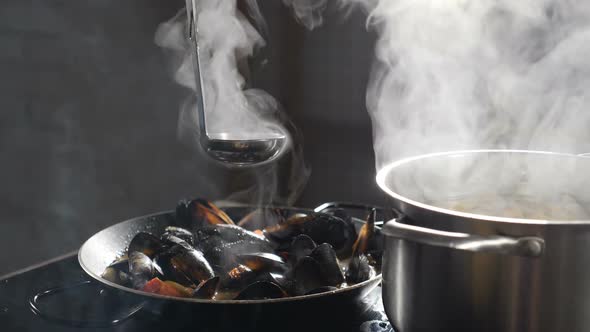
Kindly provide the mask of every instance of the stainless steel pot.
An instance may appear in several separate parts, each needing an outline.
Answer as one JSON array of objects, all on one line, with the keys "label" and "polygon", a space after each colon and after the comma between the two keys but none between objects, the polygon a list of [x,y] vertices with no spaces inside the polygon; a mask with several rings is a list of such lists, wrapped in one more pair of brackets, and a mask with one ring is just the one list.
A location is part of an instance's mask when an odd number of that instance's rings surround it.
[{"label": "stainless steel pot", "polygon": [[393,325],[401,332],[428,331],[508,331],[521,332],[590,331],[590,212],[590,158],[572,155],[542,152],[505,150],[478,150],[425,155],[396,162],[380,170],[376,179],[381,188],[393,197],[395,206],[404,216],[387,222],[382,231],[386,236],[383,263],[383,298],[386,311]]}]

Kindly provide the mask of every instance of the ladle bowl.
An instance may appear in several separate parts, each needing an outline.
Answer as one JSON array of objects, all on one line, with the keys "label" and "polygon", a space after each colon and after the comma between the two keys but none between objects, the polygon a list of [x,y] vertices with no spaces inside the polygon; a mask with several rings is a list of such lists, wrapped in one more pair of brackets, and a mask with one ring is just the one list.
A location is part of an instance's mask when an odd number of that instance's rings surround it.
[{"label": "ladle bowl", "polygon": [[275,125],[270,131],[265,131],[258,134],[251,133],[246,137],[233,133],[226,132],[220,133],[208,133],[206,122],[206,107],[202,73],[200,62],[199,46],[197,41],[198,35],[196,20],[197,6],[196,0],[186,0],[188,27],[188,37],[191,47],[191,53],[194,68],[197,97],[197,103],[196,108],[198,115],[200,135],[200,144],[204,152],[214,160],[228,167],[239,167],[256,166],[274,161],[290,147],[289,138],[284,129]]}]

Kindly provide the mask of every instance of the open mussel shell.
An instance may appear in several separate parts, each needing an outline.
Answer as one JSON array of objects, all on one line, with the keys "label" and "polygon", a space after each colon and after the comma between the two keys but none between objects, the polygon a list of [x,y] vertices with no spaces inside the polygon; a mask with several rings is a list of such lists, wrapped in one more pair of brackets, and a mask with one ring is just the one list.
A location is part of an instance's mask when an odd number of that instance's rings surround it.
[{"label": "open mussel shell", "polygon": [[130,258],[131,253],[140,252],[151,258],[152,258],[163,249],[163,245],[161,241],[156,237],[151,234],[143,232],[140,232],[134,236],[129,244],[127,252]]},{"label": "open mussel shell", "polygon": [[359,232],[358,236],[353,245],[352,250],[352,257],[360,254],[366,254],[369,249],[371,242],[375,236],[375,229],[376,209],[373,209],[369,214]]},{"label": "open mussel shell", "polygon": [[235,299],[238,300],[254,300],[271,299],[287,297],[289,295],[282,288],[281,286],[273,282],[269,281],[259,281],[253,283],[249,285],[238,294]]},{"label": "open mussel shell", "polygon": [[222,224],[228,224],[233,225],[234,223],[232,219],[223,211],[211,202],[200,198],[189,200],[182,200],[177,204],[176,211],[176,217],[177,223],[185,227]]},{"label": "open mussel shell", "polygon": [[212,299],[216,292],[220,282],[220,278],[218,276],[204,281],[199,284],[193,293],[193,298],[204,299]]}]

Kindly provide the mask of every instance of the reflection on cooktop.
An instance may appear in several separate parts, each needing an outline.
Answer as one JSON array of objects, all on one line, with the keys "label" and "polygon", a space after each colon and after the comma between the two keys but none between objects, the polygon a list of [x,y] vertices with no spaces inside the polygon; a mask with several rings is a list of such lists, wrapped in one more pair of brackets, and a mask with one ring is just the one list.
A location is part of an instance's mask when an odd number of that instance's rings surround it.
[{"label": "reflection on cooktop", "polygon": [[90,331],[98,328],[102,331],[181,331],[185,330],[198,331],[333,331],[392,332],[382,307],[379,287],[363,300],[351,301],[332,299],[313,302],[257,305],[186,304],[168,301],[147,301],[142,297],[111,289],[90,280],[80,268],[74,255],[61,260],[0,281],[0,325],[3,331]]}]

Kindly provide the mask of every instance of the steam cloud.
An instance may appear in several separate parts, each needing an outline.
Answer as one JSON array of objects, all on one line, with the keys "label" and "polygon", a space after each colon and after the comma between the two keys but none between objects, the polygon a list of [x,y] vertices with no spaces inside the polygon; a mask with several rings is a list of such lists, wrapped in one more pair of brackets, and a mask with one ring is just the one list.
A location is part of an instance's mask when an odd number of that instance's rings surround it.
[{"label": "steam cloud", "polygon": [[[266,25],[255,0],[243,0],[240,4],[245,6],[242,11],[238,8],[236,0],[200,0],[196,19],[199,33],[198,40],[200,50],[200,57],[208,131],[211,136],[230,132],[234,138],[257,138],[278,132],[287,133],[292,139],[290,152],[277,163],[247,171],[242,171],[240,184],[234,183],[233,191],[228,200],[261,205],[274,203],[275,204],[292,205],[303,189],[310,173],[310,168],[304,163],[300,134],[282,110],[280,105],[271,95],[260,89],[247,88],[248,59],[266,44],[259,32],[266,32]],[[156,44],[170,51],[178,63],[174,78],[180,85],[196,90],[193,64],[187,37],[186,11],[182,10],[175,17],[159,26],[155,38]],[[193,94],[183,105],[180,112],[178,124],[179,139],[193,145],[197,145],[199,140],[199,129],[195,98],[202,98]],[[257,25],[256,29],[245,14]],[[244,178],[252,180],[242,184]]]},{"label": "steam cloud", "polygon": [[[376,58],[367,92],[367,107],[372,119],[377,169],[392,161],[409,156],[442,151],[485,148],[506,148],[544,150],[574,153],[590,152],[590,56],[590,4],[582,1],[566,0],[521,0],[341,0],[339,4],[360,5],[369,12],[368,26],[376,30],[379,36],[375,49]],[[309,28],[322,22],[316,19],[318,12],[306,1],[288,0],[296,14],[307,13],[303,20]]]},{"label": "steam cloud", "polygon": [[[367,26],[378,33],[373,69],[367,91],[367,108],[372,119],[377,171],[390,162],[406,157],[434,152],[486,148],[542,150],[575,153],[590,152],[590,113],[587,109],[590,101],[590,3],[571,0],[340,0],[329,4],[350,8],[362,7],[368,14]],[[266,116],[251,109],[243,113],[251,92],[242,93],[243,81],[235,65],[237,59],[249,55],[265,43],[260,36],[235,9],[235,1],[202,1],[203,46],[218,53],[205,61],[209,71],[207,98],[214,103],[209,105],[217,123],[226,124],[223,120],[232,111],[240,121],[237,130],[257,125],[249,120]],[[322,15],[330,2],[326,0],[283,0],[303,25],[312,30],[322,24]],[[180,82],[190,87],[192,78],[186,68],[190,64],[186,58],[176,76]],[[177,47],[185,42],[179,27],[176,41],[158,37],[162,46]],[[263,92],[252,90],[253,95],[271,105],[274,100]],[[180,120],[181,126],[195,121],[185,114],[189,121]],[[217,31],[207,31],[206,27],[220,27]],[[227,22],[221,29],[219,22]]]}]

